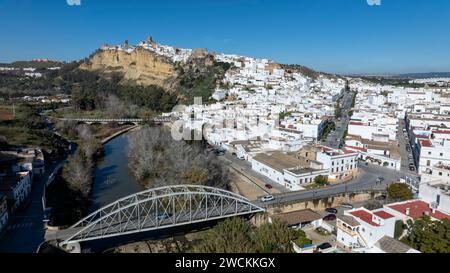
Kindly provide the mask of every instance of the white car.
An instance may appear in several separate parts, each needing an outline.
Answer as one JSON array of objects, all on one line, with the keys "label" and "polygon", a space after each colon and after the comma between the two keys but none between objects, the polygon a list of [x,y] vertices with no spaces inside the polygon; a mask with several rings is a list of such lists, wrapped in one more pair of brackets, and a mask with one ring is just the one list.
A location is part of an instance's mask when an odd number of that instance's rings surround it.
[{"label": "white car", "polygon": [[262,203],[263,202],[269,202],[274,200],[275,199],[274,196],[270,195],[268,195],[261,198]]}]

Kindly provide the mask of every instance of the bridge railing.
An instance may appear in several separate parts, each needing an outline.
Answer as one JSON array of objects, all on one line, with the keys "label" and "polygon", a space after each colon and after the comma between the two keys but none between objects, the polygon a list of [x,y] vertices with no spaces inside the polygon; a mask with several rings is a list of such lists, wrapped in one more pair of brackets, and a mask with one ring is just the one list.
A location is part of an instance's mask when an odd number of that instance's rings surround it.
[{"label": "bridge railing", "polygon": [[157,229],[225,218],[235,216],[250,214],[265,211],[264,209],[255,205],[245,198],[237,194],[220,189],[202,186],[183,185],[179,186],[168,186],[149,190],[123,198],[105,207],[100,209],[81,220],[70,228],[74,233],[66,232],[63,244],[74,242],[93,240]]}]

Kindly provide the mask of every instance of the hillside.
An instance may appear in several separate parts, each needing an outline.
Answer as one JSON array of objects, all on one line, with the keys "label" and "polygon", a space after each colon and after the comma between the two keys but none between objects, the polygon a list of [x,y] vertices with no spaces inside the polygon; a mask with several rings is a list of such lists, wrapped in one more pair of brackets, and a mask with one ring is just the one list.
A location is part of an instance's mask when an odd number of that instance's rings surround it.
[{"label": "hillside", "polygon": [[126,80],[143,85],[155,85],[167,88],[172,88],[175,81],[178,76],[175,64],[171,62],[168,58],[158,55],[150,51],[138,47],[137,49],[130,52],[123,50],[116,50],[112,49],[104,50],[99,50],[87,61],[80,65],[80,69],[99,73],[106,76],[118,73]]},{"label": "hillside", "polygon": [[162,88],[166,91],[178,95],[180,99],[188,102],[192,102],[194,96],[202,96],[205,101],[209,99],[218,84],[223,78],[230,65],[219,62],[215,60],[213,55],[209,54],[205,49],[183,49],[157,44],[149,37],[146,42],[142,42],[136,46],[129,46],[126,40],[124,45],[116,46],[103,45],[78,67],[82,70],[96,73],[107,79],[117,76],[121,77],[121,84],[131,85],[154,86]]},{"label": "hillside", "polygon": [[10,63],[0,63],[0,67],[5,67],[21,69],[26,68],[33,68],[38,69],[55,67],[59,67],[65,64],[63,62],[48,60],[33,60],[31,61],[17,61]]}]

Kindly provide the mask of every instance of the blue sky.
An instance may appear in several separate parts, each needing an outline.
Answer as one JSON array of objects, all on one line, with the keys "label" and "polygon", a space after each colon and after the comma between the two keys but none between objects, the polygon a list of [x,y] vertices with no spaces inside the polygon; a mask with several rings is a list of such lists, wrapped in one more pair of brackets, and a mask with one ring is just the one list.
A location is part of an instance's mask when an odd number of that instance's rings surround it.
[{"label": "blue sky", "polygon": [[103,43],[116,44],[128,39],[132,45],[152,35],[157,42],[187,48],[203,47],[213,51],[269,58],[282,63],[295,63],[305,65],[318,70],[335,73],[392,73],[450,71],[450,0],[381,0],[381,6],[369,6],[366,0],[184,0],[145,1],[137,0],[81,0],[81,6],[69,6],[65,0],[0,0],[0,62],[38,58],[49,58],[69,61],[86,57]]}]

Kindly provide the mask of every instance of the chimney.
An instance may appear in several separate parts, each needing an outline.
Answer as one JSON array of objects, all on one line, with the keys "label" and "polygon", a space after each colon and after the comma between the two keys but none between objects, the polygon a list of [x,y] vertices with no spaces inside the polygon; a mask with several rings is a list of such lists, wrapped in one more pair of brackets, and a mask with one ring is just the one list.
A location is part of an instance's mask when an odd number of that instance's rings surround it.
[{"label": "chimney", "polygon": [[405,214],[408,216],[410,215],[410,208],[406,208]]},{"label": "chimney", "polygon": [[430,212],[429,211],[425,211],[424,214],[426,216],[430,216]]}]

